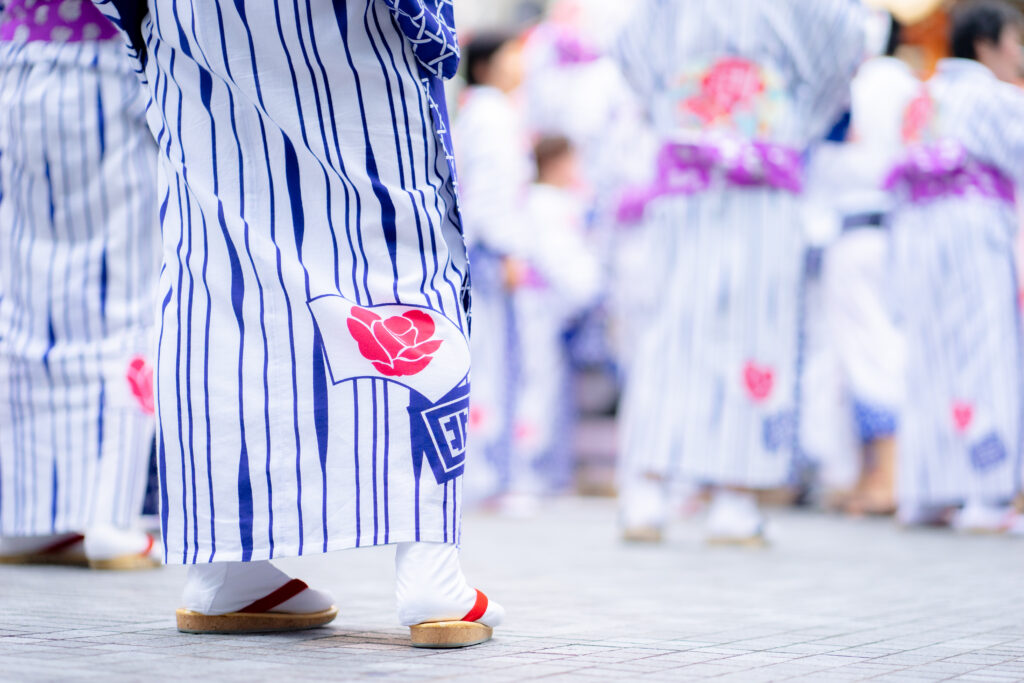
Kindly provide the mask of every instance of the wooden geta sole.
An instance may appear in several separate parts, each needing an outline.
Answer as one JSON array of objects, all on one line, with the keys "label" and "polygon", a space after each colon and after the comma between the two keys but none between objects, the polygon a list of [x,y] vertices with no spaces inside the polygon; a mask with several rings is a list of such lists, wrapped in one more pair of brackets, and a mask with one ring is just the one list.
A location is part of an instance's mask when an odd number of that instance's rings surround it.
[{"label": "wooden geta sole", "polygon": [[270,612],[252,613],[235,612],[222,615],[206,615],[182,608],[176,611],[177,627],[180,632],[198,634],[233,634],[266,633],[304,630],[322,626],[334,620],[338,613],[337,608],[333,606],[320,612],[303,614]]},{"label": "wooden geta sole", "polygon": [[663,533],[662,529],[652,526],[646,526],[642,527],[632,527],[624,529],[622,535],[623,541],[629,543],[638,543],[657,544],[663,542]]},{"label": "wooden geta sole", "polygon": [[726,546],[754,548],[765,548],[769,546],[769,543],[765,537],[760,535],[745,537],[709,537],[706,541],[708,545],[725,547]]},{"label": "wooden geta sole", "polygon": [[417,624],[409,628],[413,647],[430,648],[460,648],[480,644],[490,640],[493,634],[493,628],[476,622],[454,621]]},{"label": "wooden geta sole", "polygon": [[83,567],[88,567],[89,563],[83,552],[73,552],[71,553],[37,554],[29,554],[0,556],[0,565],[49,565]]},{"label": "wooden geta sole", "polygon": [[160,561],[148,555],[142,555],[135,554],[131,555],[125,555],[107,559],[99,560],[88,560],[88,566],[93,569],[104,570],[128,571],[154,569],[161,566]]}]

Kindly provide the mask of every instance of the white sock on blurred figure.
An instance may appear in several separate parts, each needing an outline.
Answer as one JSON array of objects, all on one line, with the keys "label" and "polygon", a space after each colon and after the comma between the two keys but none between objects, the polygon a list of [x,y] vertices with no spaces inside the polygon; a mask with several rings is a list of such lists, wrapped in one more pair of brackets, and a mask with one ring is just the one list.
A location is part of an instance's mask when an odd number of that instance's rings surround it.
[{"label": "white sock on blurred figure", "polygon": [[952,526],[955,530],[973,533],[997,533],[1010,530],[1014,523],[1014,510],[1009,506],[1002,506],[989,504],[978,500],[969,500],[963,507],[953,515]]},{"label": "white sock on blurred figure", "polygon": [[640,473],[629,476],[623,483],[620,506],[623,526],[627,531],[638,529],[662,529],[667,522],[668,510],[668,495],[666,481],[657,475]]},{"label": "white sock on blurred figure", "polygon": [[[458,547],[452,544],[423,542],[397,543],[396,561],[396,592],[399,618],[402,625],[409,626],[427,622],[450,621],[459,621],[472,610],[477,600],[477,591],[468,584],[461,570]],[[477,622],[492,627],[498,626],[503,620],[505,611],[501,604],[488,600],[487,609]]]},{"label": "white sock on blurred figure", "polygon": [[136,529],[125,529],[107,525],[102,525],[89,528],[85,533],[84,547],[87,558],[92,561],[103,560],[110,560],[118,557],[136,555],[150,557],[157,561],[161,560],[162,552],[161,545],[149,533]]},{"label": "white sock on blurred figure", "polygon": [[763,537],[765,521],[759,508],[755,494],[722,488],[717,488],[713,493],[708,512],[707,525],[708,539],[714,541],[743,541]]}]

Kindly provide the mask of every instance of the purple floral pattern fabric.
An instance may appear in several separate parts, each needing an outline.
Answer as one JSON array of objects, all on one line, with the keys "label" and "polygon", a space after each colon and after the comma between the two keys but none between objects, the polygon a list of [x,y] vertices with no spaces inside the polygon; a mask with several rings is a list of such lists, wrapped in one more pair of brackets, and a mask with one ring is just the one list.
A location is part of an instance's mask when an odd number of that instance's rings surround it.
[{"label": "purple floral pattern fabric", "polygon": [[1013,181],[999,169],[971,157],[963,146],[953,140],[930,144],[922,145],[911,150],[905,159],[892,170],[884,185],[887,190],[903,191],[912,203],[923,203],[950,196],[978,195],[1011,203],[1015,202],[1015,189]]},{"label": "purple floral pattern fabric", "polygon": [[626,194],[619,205],[618,218],[621,223],[632,223],[641,219],[648,203],[660,197],[671,195],[691,195],[706,191],[717,182],[734,187],[754,187],[763,186],[799,194],[803,186],[803,163],[799,151],[785,146],[767,142],[729,139],[713,142],[671,143],[664,146],[659,154],[656,178],[650,186]]}]

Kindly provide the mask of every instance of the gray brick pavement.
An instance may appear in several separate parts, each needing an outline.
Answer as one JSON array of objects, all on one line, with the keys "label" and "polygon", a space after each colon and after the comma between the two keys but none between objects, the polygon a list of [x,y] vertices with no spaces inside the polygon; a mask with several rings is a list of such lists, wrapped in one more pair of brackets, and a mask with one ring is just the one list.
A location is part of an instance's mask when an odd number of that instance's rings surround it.
[{"label": "gray brick pavement", "polygon": [[722,681],[1024,681],[1024,540],[990,537],[962,537],[939,531],[902,531],[883,520],[848,520],[814,513],[782,512],[775,514],[777,545],[766,551],[704,547],[696,522],[679,522],[663,547],[624,547],[616,537],[614,506],[607,500],[569,500],[552,503],[538,520],[512,520],[476,515],[466,519],[464,561],[469,578],[506,605],[510,616],[493,643],[462,651],[440,652],[411,649],[394,615],[392,553],[384,548],[281,562],[285,569],[336,594],[342,616],[328,628],[297,634],[228,637],[179,635],[174,629],[173,614],[183,576],[180,567],[130,575],[55,568],[0,568],[0,680],[18,681],[200,679],[215,681],[391,679],[426,679],[508,681],[538,679],[686,681],[712,678]]}]

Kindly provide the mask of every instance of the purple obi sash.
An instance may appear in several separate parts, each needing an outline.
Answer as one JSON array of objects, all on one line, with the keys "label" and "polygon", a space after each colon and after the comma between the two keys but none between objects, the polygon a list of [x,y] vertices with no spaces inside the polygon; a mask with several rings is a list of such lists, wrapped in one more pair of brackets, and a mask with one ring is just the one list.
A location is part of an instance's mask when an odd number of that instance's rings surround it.
[{"label": "purple obi sash", "polygon": [[32,42],[39,41],[64,43],[113,39],[117,34],[116,28],[105,18],[90,0],[9,0],[0,21],[0,41]]},{"label": "purple obi sash", "polygon": [[884,184],[884,189],[891,191],[903,191],[912,203],[924,203],[946,197],[966,196],[972,194],[1004,201],[1011,204],[1015,202],[1015,189],[1013,181],[998,168],[972,158],[960,144],[948,141],[934,144],[921,146],[911,150],[906,159],[891,171]]},{"label": "purple obi sash", "polygon": [[634,222],[642,218],[646,205],[657,198],[670,195],[692,195],[708,190],[717,181],[733,187],[767,187],[797,193],[803,188],[803,165],[800,153],[792,148],[764,141],[725,140],[717,142],[667,143],[658,154],[657,177],[651,186],[628,193],[619,206],[618,215],[620,222]]}]

